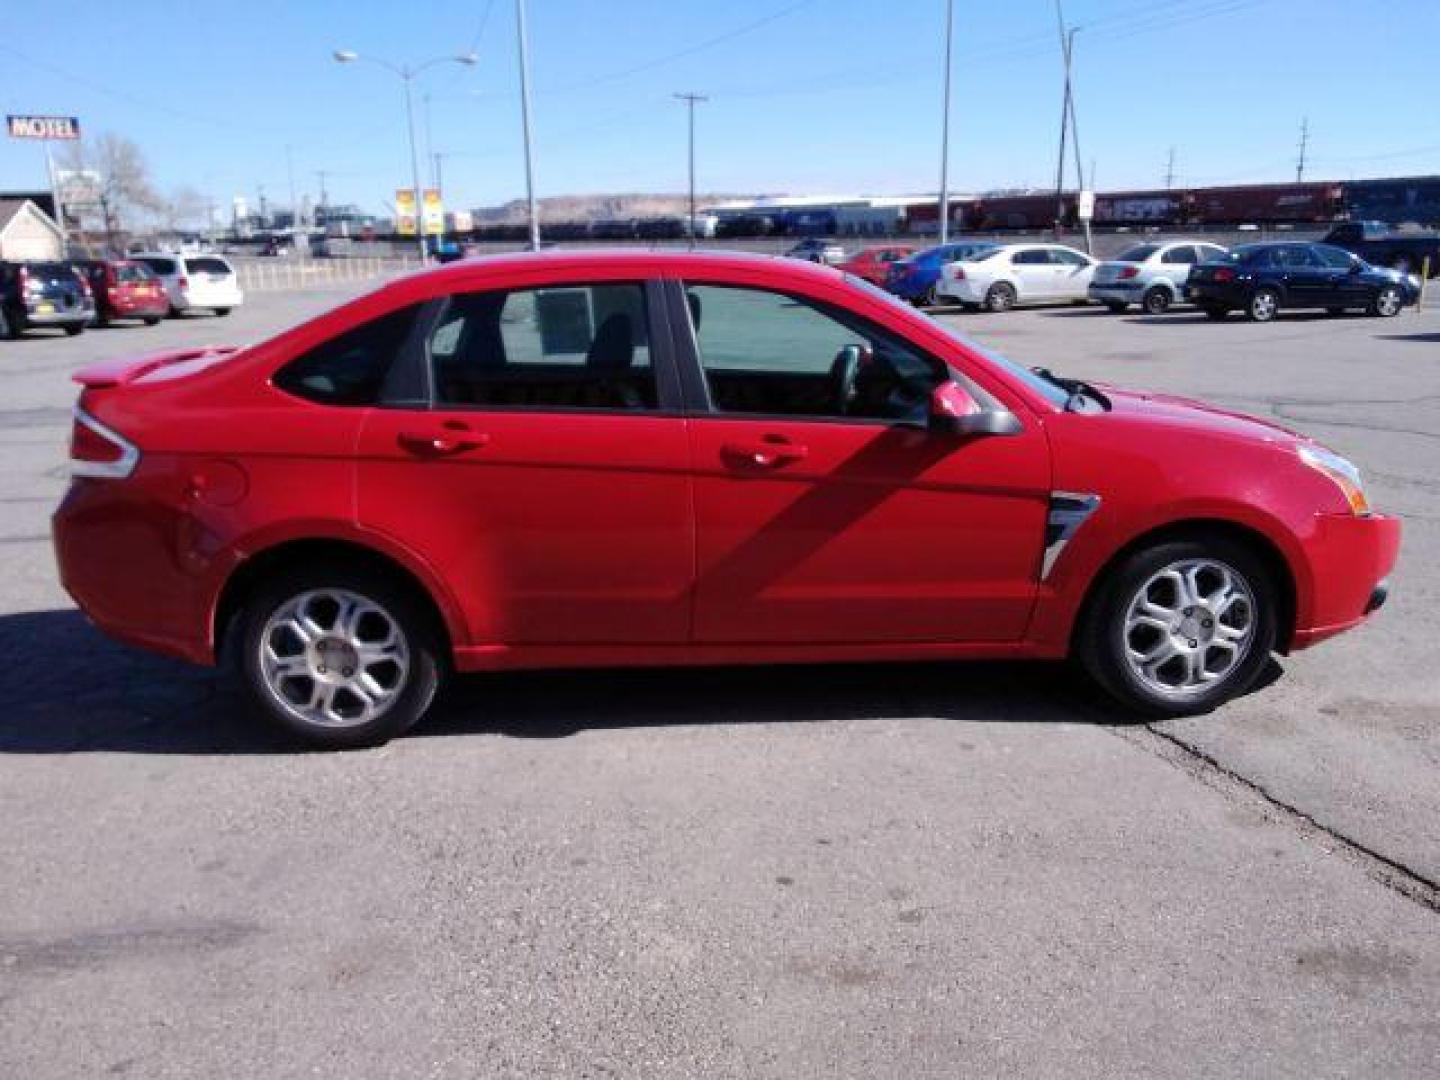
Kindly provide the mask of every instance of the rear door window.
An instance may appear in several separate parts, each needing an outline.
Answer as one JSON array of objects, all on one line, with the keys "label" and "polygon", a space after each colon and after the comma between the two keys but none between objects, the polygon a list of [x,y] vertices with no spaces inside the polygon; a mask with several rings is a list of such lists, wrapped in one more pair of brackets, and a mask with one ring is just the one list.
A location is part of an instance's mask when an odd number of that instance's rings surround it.
[{"label": "rear door window", "polygon": [[451,298],[429,341],[437,403],[457,406],[548,409],[647,410],[657,409],[658,389],[650,349],[644,285],[637,283],[607,283],[457,294]]}]

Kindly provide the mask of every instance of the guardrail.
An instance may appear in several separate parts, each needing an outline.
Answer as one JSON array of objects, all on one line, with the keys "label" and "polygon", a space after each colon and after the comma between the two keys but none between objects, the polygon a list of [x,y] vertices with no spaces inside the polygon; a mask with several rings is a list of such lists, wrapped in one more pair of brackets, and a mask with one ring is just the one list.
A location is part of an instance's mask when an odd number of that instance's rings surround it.
[{"label": "guardrail", "polygon": [[324,259],[281,257],[250,260],[232,259],[241,288],[247,292],[286,291],[399,276],[417,269],[418,262],[415,258],[341,257]]}]

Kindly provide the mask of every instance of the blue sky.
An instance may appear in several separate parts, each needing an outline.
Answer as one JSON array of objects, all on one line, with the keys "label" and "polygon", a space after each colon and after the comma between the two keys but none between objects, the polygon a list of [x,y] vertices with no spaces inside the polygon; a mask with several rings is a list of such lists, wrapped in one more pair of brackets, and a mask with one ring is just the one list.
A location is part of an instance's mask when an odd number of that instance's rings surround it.
[{"label": "blue sky", "polygon": [[[400,81],[375,66],[334,64],[337,46],[402,62],[476,48],[479,67],[442,66],[421,77],[416,90],[430,93],[432,146],[450,154],[444,166],[449,206],[487,205],[523,195],[513,0],[427,0],[423,3],[311,0],[197,4],[184,0],[70,0],[52,35],[32,4],[0,0],[35,30],[0,35],[0,102],[6,111],[78,114],[86,131],[123,133],[140,143],[162,188],[190,184],[225,204],[236,195],[288,203],[287,145],[299,190],[314,195],[319,168],[329,170],[331,197],[377,211],[409,174]],[[692,89],[712,96],[698,113],[699,186],[703,191],[908,193],[937,187],[944,0],[529,0],[539,192],[545,194],[684,190],[685,112],[671,92]],[[1076,88],[1082,152],[1104,188],[1160,186],[1172,144],[1181,185],[1292,179],[1301,118],[1310,117],[1310,178],[1440,173],[1440,133],[1433,98],[1440,30],[1439,0],[1067,0],[1066,19],[1077,26]],[[1053,0],[957,1],[951,189],[1053,184],[1061,85]],[[43,155],[36,145],[0,138],[0,190],[44,183]]]}]

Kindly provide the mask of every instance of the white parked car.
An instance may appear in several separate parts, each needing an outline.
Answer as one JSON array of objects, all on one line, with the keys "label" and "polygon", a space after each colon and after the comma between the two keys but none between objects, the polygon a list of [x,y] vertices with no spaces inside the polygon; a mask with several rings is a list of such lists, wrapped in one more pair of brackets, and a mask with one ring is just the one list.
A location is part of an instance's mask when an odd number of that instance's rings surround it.
[{"label": "white parked car", "polygon": [[1019,303],[1086,302],[1088,289],[1097,261],[1081,252],[1062,244],[1007,244],[944,266],[936,292],[972,309],[983,307],[991,311],[1005,311]]},{"label": "white parked car", "polygon": [[215,254],[186,255],[164,252],[139,252],[128,257],[147,265],[164,286],[170,306],[170,315],[174,317],[193,309],[208,309],[218,316],[225,316],[243,303],[244,297],[233,266],[224,258]]},{"label": "white parked car", "polygon": [[1130,304],[1139,303],[1147,313],[1160,314],[1182,299],[1192,266],[1223,258],[1228,250],[1214,243],[1189,240],[1141,243],[1122,252],[1113,260],[1102,262],[1096,269],[1089,290],[1090,299],[1103,303],[1113,312],[1123,312]]}]

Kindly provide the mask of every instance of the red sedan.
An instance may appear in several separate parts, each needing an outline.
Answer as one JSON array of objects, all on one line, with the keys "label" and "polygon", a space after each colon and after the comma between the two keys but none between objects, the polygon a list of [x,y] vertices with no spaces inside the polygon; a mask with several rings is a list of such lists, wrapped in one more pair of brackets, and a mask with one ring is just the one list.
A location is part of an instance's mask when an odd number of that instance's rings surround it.
[{"label": "red sedan", "polygon": [[1272,653],[1305,647],[1358,624],[1382,602],[1401,536],[1398,520],[1372,512],[1355,468],[1337,454],[1268,422],[1180,399],[1093,385],[1022,367],[980,348],[852,276],[791,260],[738,255],[550,252],[473,260],[410,276],[248,349],[171,350],[84,369],[71,450],[75,478],[53,522],[63,584],[99,627],[128,642],[207,665],[232,647],[257,708],[290,730],[326,747],[372,743],[403,732],[427,710],[445,672],[548,667],[1073,656],[1124,705],[1155,715],[1206,711],[1250,687]]},{"label": "red sedan", "polygon": [[885,245],[862,249],[837,265],[838,269],[851,273],[877,285],[883,286],[893,265],[913,254],[916,250],[913,246],[897,245]]},{"label": "red sedan", "polygon": [[106,326],[118,319],[133,319],[142,321],[147,325],[155,325],[169,313],[169,302],[161,282],[144,264],[129,260],[94,259],[77,261],[72,264],[90,285],[95,301],[97,325]]}]

